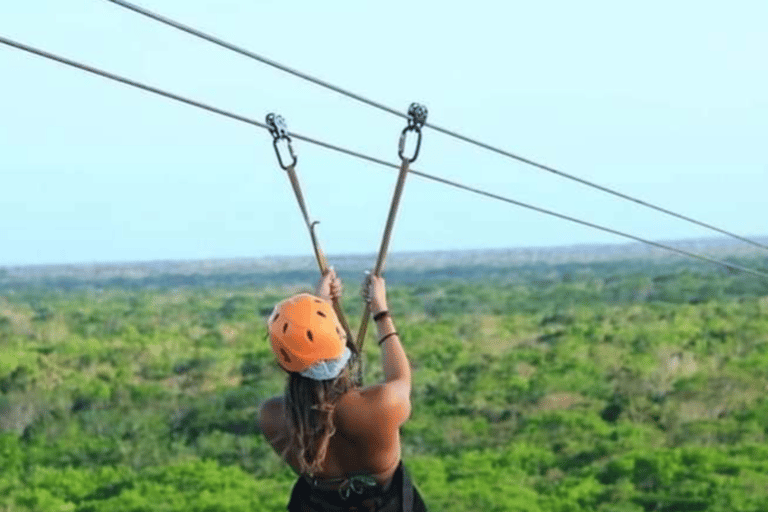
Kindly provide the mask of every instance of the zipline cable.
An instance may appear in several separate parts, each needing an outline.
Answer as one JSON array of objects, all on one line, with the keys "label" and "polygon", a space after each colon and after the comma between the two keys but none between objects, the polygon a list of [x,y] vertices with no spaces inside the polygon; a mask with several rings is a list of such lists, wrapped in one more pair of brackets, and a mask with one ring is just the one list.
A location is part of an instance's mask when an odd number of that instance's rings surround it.
[{"label": "zipline cable", "polygon": [[268,127],[264,124],[249,118],[230,112],[151,86],[114,74],[39,49],[0,36],[0,42],[8,46],[52,60],[97,75],[134,87],[163,96],[193,106],[249,124],[264,128]]},{"label": "zipline cable", "polygon": [[[407,115],[393,108],[340,87],[218,38],[124,0],[106,0],[112,3],[212,43],[290,74],[388,113],[407,119]],[[628,195],[618,191],[527,158],[431,123],[424,125],[449,136],[542,170],[596,189],[623,199],[714,231],[768,251],[768,245],[761,243],[710,224]]]},{"label": "zipline cable", "polygon": [[[576,218],[522,202],[503,196],[465,185],[450,180],[411,169],[410,172],[424,178],[525,208],[606,232],[689,257],[760,277],[768,279],[767,273],[680,249]],[[162,96],[258,127],[267,128],[265,124],[246,117],[132,80],[41,50],[29,46],[0,36],[0,43],[63,64]],[[351,150],[305,136],[293,134],[295,138],[342,153],[385,166],[397,169],[398,165]]]}]

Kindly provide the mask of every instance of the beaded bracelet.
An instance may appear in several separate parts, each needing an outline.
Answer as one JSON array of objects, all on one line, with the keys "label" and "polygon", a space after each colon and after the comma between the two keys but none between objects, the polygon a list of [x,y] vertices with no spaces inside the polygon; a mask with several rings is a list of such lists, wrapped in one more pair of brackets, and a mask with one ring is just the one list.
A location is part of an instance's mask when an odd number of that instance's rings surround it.
[{"label": "beaded bracelet", "polygon": [[376,322],[377,322],[389,314],[388,310],[384,310],[378,313],[377,313],[373,316],[373,320]]},{"label": "beaded bracelet", "polygon": [[378,344],[381,345],[384,341],[393,336],[395,336],[399,334],[395,331],[384,336],[379,340]]}]

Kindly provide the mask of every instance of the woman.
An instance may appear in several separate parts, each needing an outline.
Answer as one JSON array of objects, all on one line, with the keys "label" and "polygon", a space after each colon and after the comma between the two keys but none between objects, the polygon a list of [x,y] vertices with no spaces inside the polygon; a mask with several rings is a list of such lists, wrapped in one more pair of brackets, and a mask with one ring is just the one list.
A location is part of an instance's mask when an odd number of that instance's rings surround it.
[{"label": "woman", "polygon": [[290,512],[309,512],[363,510],[372,512],[421,511],[426,509],[402,464],[399,429],[411,413],[411,373],[408,361],[387,308],[384,278],[369,276],[362,290],[377,326],[382,355],[384,382],[363,388],[354,387],[348,372],[349,351],[342,328],[329,302],[341,296],[342,284],[332,268],[318,283],[316,296],[301,293],[278,304],[268,320],[270,342],[278,364],[288,373],[285,395],[272,398],[262,405],[259,422],[261,430],[272,446],[300,476],[293,489],[288,508]]}]

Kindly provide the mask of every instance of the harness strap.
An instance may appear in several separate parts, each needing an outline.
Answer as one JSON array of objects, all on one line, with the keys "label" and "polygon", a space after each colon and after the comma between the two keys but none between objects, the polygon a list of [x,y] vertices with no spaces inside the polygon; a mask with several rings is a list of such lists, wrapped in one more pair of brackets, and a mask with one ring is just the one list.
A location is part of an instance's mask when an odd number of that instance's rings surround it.
[{"label": "harness strap", "polygon": [[402,512],[414,512],[414,489],[412,481],[406,470],[404,464],[401,468],[403,473],[402,476],[403,483],[402,494]]},{"label": "harness strap", "polygon": [[[398,154],[401,159],[401,163],[396,184],[377,259],[373,275],[380,276],[384,270],[386,258],[395,220],[410,164],[416,160],[420,149],[422,136],[421,129],[426,121],[427,115],[427,108],[417,103],[411,103],[408,112],[408,124],[401,134],[399,142]],[[362,353],[364,341],[370,316],[370,304],[366,302],[357,338],[358,352]],[[417,136],[417,141],[413,156],[409,157],[404,155],[406,137],[409,132],[415,132]]]},{"label": "harness strap", "polygon": [[[332,487],[330,483],[338,480],[317,481],[305,475],[299,478],[292,491],[288,507],[289,512],[342,512],[359,511],[382,512],[426,512],[426,508],[411,479],[401,459],[391,481],[385,488],[370,482],[353,483],[341,488]],[[362,479],[359,475],[344,480]]]},{"label": "harness strap", "polygon": [[[397,211],[407,175],[409,170],[409,163],[408,159],[402,158],[398,176],[389,213],[381,243],[373,275],[380,276],[384,269],[386,256],[392,232]],[[370,304],[366,302],[358,332],[357,339],[357,348],[358,352],[362,352],[365,338],[370,317]]]},{"label": "harness strap", "polygon": [[320,269],[323,274],[327,271],[327,261],[316,237],[314,227],[319,221],[312,222],[309,215],[295,170],[295,165],[293,164],[286,167],[286,171],[298,202],[302,215],[309,230],[312,243],[316,258]]}]

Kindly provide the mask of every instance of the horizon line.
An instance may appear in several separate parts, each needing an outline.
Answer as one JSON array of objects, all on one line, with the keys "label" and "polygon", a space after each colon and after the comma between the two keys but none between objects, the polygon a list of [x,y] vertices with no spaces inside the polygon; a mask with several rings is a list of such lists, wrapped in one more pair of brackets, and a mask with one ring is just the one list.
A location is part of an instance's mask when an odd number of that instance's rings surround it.
[{"label": "horizon line", "polygon": [[[639,242],[586,242],[560,245],[523,246],[503,247],[423,250],[392,251],[388,258],[395,258],[454,253],[485,253],[502,252],[522,254],[541,251],[570,252],[582,252],[586,249],[599,252],[611,249],[625,249],[628,254],[637,254],[639,247],[643,249],[643,254],[667,254],[671,257],[683,257]],[[304,255],[277,254],[258,256],[228,256],[201,258],[163,258],[155,259],[61,262],[22,264],[0,264],[0,269],[48,268],[67,267],[117,267],[150,265],[164,263],[179,263],[222,262],[272,260],[314,260],[313,254],[309,253]],[[738,248],[751,253],[759,253],[759,250],[723,236],[708,237],[665,239],[660,241],[672,246],[679,245],[705,244],[734,249]],[[347,259],[374,258],[378,255],[372,251],[363,253],[326,254],[327,259]],[[751,237],[768,241],[768,235]]]}]

